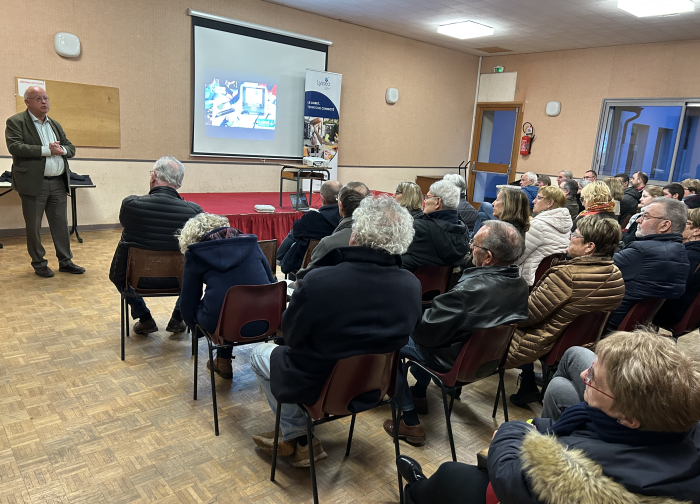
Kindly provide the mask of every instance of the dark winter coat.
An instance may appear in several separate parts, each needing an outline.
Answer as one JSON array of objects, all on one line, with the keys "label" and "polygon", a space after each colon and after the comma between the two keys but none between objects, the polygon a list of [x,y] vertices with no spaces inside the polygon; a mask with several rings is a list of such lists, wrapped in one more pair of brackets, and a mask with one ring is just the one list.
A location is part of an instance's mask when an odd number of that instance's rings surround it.
[{"label": "dark winter coat", "polygon": [[166,186],[157,186],[150,190],[148,195],[141,196],[133,195],[124,199],[121,206],[119,217],[120,222],[123,227],[120,243],[115,252],[110,270],[109,278],[120,290],[124,287],[126,276],[126,267],[129,247],[160,251],[174,251],[179,250],[176,232],[181,229],[188,220],[202,212],[201,207],[195,203],[185,201],[174,188]]},{"label": "dark winter coat", "polygon": [[[210,333],[215,332],[225,296],[229,288],[238,285],[261,285],[277,282],[261,249],[255,235],[242,235],[232,238],[209,241],[203,241],[190,245],[185,254],[185,263],[180,298],[180,310],[184,321],[192,330],[197,323]],[[263,327],[255,334],[243,334],[243,336],[257,335],[265,331],[267,327]],[[206,289],[202,298],[204,284]]]},{"label": "dark winter coat", "polygon": [[700,265],[700,241],[693,241],[684,243],[689,262],[689,273],[687,279],[685,293],[673,303],[664,303],[652,322],[663,328],[669,329],[674,325],[681,321],[687,311],[695,298],[700,292],[700,271],[696,271]]},{"label": "dark winter coat", "polygon": [[638,209],[638,205],[641,198],[641,192],[633,187],[628,187],[624,189],[623,198],[620,205],[620,219],[622,220],[625,216],[637,213]]},{"label": "dark winter coat", "polygon": [[687,197],[683,199],[683,201],[689,209],[692,209],[700,207],[700,195],[699,195],[692,194]]},{"label": "dark winter coat", "polygon": [[536,185],[530,185],[532,186],[521,187],[521,188],[527,195],[529,202],[531,211],[534,207],[534,199],[537,195],[539,191],[540,188]]},{"label": "dark winter coat", "polygon": [[405,254],[401,256],[404,268],[414,272],[420,266],[446,266],[453,267],[462,264],[468,251],[469,234],[465,225],[459,222],[457,210],[444,210],[425,214],[415,218],[413,223],[415,234],[413,241]]},{"label": "dark winter coat", "polygon": [[282,403],[315,404],[328,376],[338,360],[357,355],[394,352],[404,347],[421,316],[421,286],[419,280],[411,273],[400,268],[400,258],[369,247],[345,247],[332,250],[320,259],[317,267],[300,280],[281,321],[285,344],[272,351],[270,365],[272,394]]},{"label": "dark winter coat", "polygon": [[[284,241],[291,239],[293,242],[283,257],[276,257],[280,262],[280,266],[283,273],[289,273],[297,270],[301,267],[303,259],[311,239],[315,239],[320,240],[325,237],[331,235],[340,222],[341,218],[337,204],[321,206],[318,210],[312,208],[304,214],[301,218],[294,222],[291,234]],[[280,246],[280,249],[284,250],[284,246]]]},{"label": "dark winter coat", "polygon": [[478,213],[476,209],[471,205],[464,194],[460,194],[460,201],[457,209],[459,216],[460,220],[465,224],[467,228],[467,232],[471,232],[474,228],[474,226],[478,217]]},{"label": "dark winter coat", "polygon": [[608,330],[615,330],[619,325],[632,306],[642,299],[651,298],[678,299],[684,293],[689,270],[687,253],[682,243],[682,235],[674,233],[656,234],[643,237],[639,237],[622,251],[615,254],[613,258],[615,264],[622,273],[625,284],[625,295],[621,305],[612,314],[608,323]]},{"label": "dark winter coat", "polygon": [[454,364],[464,344],[475,330],[493,327],[503,324],[518,323],[528,319],[528,295],[529,289],[526,281],[521,277],[517,266],[484,266],[466,269],[456,286],[449,291],[435,297],[431,307],[424,313],[420,323],[411,336],[426,358],[425,364],[432,369],[441,372],[448,371]]}]

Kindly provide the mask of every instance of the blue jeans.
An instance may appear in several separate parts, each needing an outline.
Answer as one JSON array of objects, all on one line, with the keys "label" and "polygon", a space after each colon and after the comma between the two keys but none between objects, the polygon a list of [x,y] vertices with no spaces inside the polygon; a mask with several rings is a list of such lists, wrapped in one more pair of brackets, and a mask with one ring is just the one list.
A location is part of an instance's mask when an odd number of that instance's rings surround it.
[{"label": "blue jeans", "polygon": [[[150,310],[148,309],[144,300],[142,297],[125,297],[126,301],[130,308],[131,314],[133,319],[135,320],[147,315],[150,315]],[[174,311],[179,313],[180,309],[180,300],[179,295],[175,304]],[[129,287],[126,292],[133,295],[134,293],[133,288]]]},{"label": "blue jeans", "polygon": [[554,377],[547,387],[543,401],[542,418],[549,418],[554,421],[558,420],[563,411],[568,407],[583,401],[585,386],[580,376],[582,372],[590,367],[597,357],[594,352],[582,347],[572,347],[567,350],[562,357]]},{"label": "blue jeans", "polygon": [[[273,395],[271,391],[270,378],[270,358],[272,351],[278,346],[273,343],[264,343],[256,346],[251,353],[250,358],[252,368],[274,414],[276,415],[277,407],[277,400]],[[304,415],[300,408],[295,404],[283,404],[281,405],[280,420],[280,427],[282,431],[282,439],[285,441],[290,441],[298,437],[306,435],[306,424]]]},{"label": "blue jeans", "polygon": [[[407,344],[400,351],[400,358],[409,358],[425,365],[426,359],[421,350],[410,337]],[[431,380],[431,375],[422,369],[416,366],[411,366],[411,373],[416,380],[416,384],[422,388],[427,388]],[[404,388],[402,406],[402,411],[409,411],[415,408],[409,386],[407,383]],[[398,372],[396,390],[397,397],[401,393],[404,371],[403,366],[400,362]],[[398,401],[396,398],[395,402],[398,407]]]},{"label": "blue jeans", "polygon": [[473,237],[479,230],[482,226],[485,221],[491,220],[495,220],[495,217],[493,215],[493,207],[492,203],[485,202],[481,204],[481,205],[478,211],[478,217],[475,223],[474,228],[470,236]]}]

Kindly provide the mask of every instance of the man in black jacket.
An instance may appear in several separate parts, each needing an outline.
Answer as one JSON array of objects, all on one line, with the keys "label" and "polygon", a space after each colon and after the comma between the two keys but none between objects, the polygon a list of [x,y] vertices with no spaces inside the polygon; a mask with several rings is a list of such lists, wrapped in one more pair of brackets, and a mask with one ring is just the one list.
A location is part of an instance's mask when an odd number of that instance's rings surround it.
[{"label": "man in black jacket", "polygon": [[425,197],[425,206],[423,215],[414,219],[415,238],[402,258],[403,267],[413,272],[420,266],[442,266],[455,267],[464,263],[464,259],[468,251],[468,241],[469,235],[466,225],[460,222],[457,209],[459,204],[459,189],[451,182],[447,180],[441,180],[431,185],[429,190]]},{"label": "man in black jacket", "polygon": [[322,206],[317,210],[312,208],[293,224],[293,228],[279,247],[276,256],[283,273],[291,273],[297,271],[301,266],[311,238],[319,240],[332,234],[339,224],[341,219],[338,208],[338,194],[342,186],[338,181],[331,180],[323,183],[320,190],[320,195]]},{"label": "man in black jacket", "polygon": [[[125,286],[128,251],[129,247],[160,251],[175,251],[179,249],[176,233],[192,217],[202,212],[201,207],[195,203],[183,201],[177,191],[181,186],[184,175],[184,166],[173,157],[165,156],[157,160],[150,174],[150,190],[148,195],[142,196],[133,195],[123,199],[119,219],[124,229],[111,265],[109,278],[121,293]],[[127,297],[127,302],[131,308],[132,318],[140,320],[134,326],[133,331],[138,334],[146,334],[158,331],[156,323],[142,298]],[[180,314],[178,300],[166,330],[170,332],[183,332],[186,327]],[[165,288],[170,287],[154,280],[147,286],[142,284],[143,288]]]},{"label": "man in black jacket", "polygon": [[[450,291],[436,297],[433,301],[432,307],[425,312],[419,325],[413,332],[407,346],[402,349],[401,356],[413,359],[440,373],[450,371],[462,348],[475,330],[524,321],[528,318],[528,299],[529,289],[526,281],[520,276],[518,267],[512,265],[522,254],[524,247],[522,236],[511,224],[495,220],[486,221],[474,237],[471,245],[475,267],[466,269],[458,284]],[[431,378],[429,374],[415,367],[410,367],[417,384],[412,387],[405,387],[402,406],[404,413],[400,422],[399,437],[413,444],[424,444],[426,435],[418,419],[418,413],[427,414],[426,390]],[[384,422],[384,430],[393,437],[393,424],[390,419]],[[396,390],[400,390],[403,373],[399,373]]]},{"label": "man in black jacket", "polygon": [[637,213],[639,203],[641,196],[641,192],[630,186],[630,180],[627,174],[622,173],[614,176],[619,179],[622,184],[624,189],[623,198],[620,205],[620,222],[628,215],[631,215]]},{"label": "man in black jacket", "polygon": [[[283,345],[263,344],[256,346],[251,355],[251,365],[272,409],[276,411],[277,401],[283,403],[280,414],[282,435],[278,455],[292,455],[292,465],[303,468],[309,465],[305,421],[297,403],[311,405],[316,402],[327,378],[339,360],[357,355],[393,352],[403,348],[421,317],[421,286],[416,277],[400,267],[400,254],[405,252],[412,237],[412,220],[407,210],[390,197],[364,198],[354,214],[353,231],[349,246],[334,249],[318,260],[317,267],[301,278],[282,319]],[[272,454],[274,431],[253,436],[256,445],[268,454]],[[326,457],[318,440],[314,438],[314,459]],[[378,403],[383,398],[377,397],[363,398],[363,402]]]}]

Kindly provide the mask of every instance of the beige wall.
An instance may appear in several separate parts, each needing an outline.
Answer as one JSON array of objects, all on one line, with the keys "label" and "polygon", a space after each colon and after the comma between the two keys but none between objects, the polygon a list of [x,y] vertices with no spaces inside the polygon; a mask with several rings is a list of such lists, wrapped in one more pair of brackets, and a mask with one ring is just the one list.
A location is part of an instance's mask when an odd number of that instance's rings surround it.
[{"label": "beige wall", "polygon": [[[518,73],[515,100],[524,102],[524,120],[534,124],[536,137],[531,155],[519,159],[518,171],[534,171],[538,173],[556,174],[560,169],[571,169],[576,176],[582,176],[591,166],[602,100],[606,98],[700,97],[700,41],[637,45],[483,58],[482,73],[491,73],[494,66],[503,65],[506,71]],[[562,113],[557,117],[546,117],[545,106],[548,101],[560,101]]]},{"label": "beige wall", "polygon": [[[76,160],[70,164],[79,173],[89,173],[99,187],[79,199],[80,223],[114,223],[122,196],[145,191],[145,164],[125,160],[153,160],[168,153],[188,162],[191,143],[191,18],[185,13],[189,7],[206,12],[334,41],[329,53],[329,71],[343,73],[340,134],[341,138],[339,180],[361,179],[375,189],[391,191],[400,180],[413,179],[416,173],[445,173],[449,170],[432,168],[455,166],[467,158],[478,64],[477,57],[256,0],[121,0],[77,0],[70,2],[47,0],[32,3],[6,2],[3,11],[3,28],[0,32],[0,89],[0,118],[16,113],[13,93],[17,76],[119,87],[120,97],[121,147],[117,149],[78,148]],[[184,191],[278,191],[278,165],[234,165],[223,163],[191,164],[186,175]],[[75,60],[62,59],[53,51],[53,35],[60,30],[78,34],[84,47],[81,57]],[[23,227],[16,194],[0,198],[0,230]],[[384,102],[386,87],[398,87],[401,100],[392,107]],[[11,169],[5,144],[0,147],[0,172]],[[422,169],[374,168],[378,166],[403,167],[427,167]],[[37,23],[36,12],[49,13]],[[114,162],[84,161],[90,159],[118,160]]]}]

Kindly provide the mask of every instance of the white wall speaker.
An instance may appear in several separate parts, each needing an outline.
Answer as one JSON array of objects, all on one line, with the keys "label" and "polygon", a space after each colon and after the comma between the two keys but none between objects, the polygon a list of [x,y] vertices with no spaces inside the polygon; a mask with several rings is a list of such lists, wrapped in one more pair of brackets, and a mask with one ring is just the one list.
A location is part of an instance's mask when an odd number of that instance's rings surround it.
[{"label": "white wall speaker", "polygon": [[386,95],[385,99],[388,104],[394,104],[398,101],[399,97],[399,93],[398,89],[394,88],[388,88],[386,91]]},{"label": "white wall speaker", "polygon": [[79,38],[74,34],[63,32],[58,32],[54,38],[54,47],[56,52],[61,56],[69,58],[74,58],[79,56],[81,51],[81,46]]},{"label": "white wall speaker", "polygon": [[561,103],[558,101],[551,101],[546,104],[546,114],[551,117],[554,117],[559,115],[561,111]]}]

